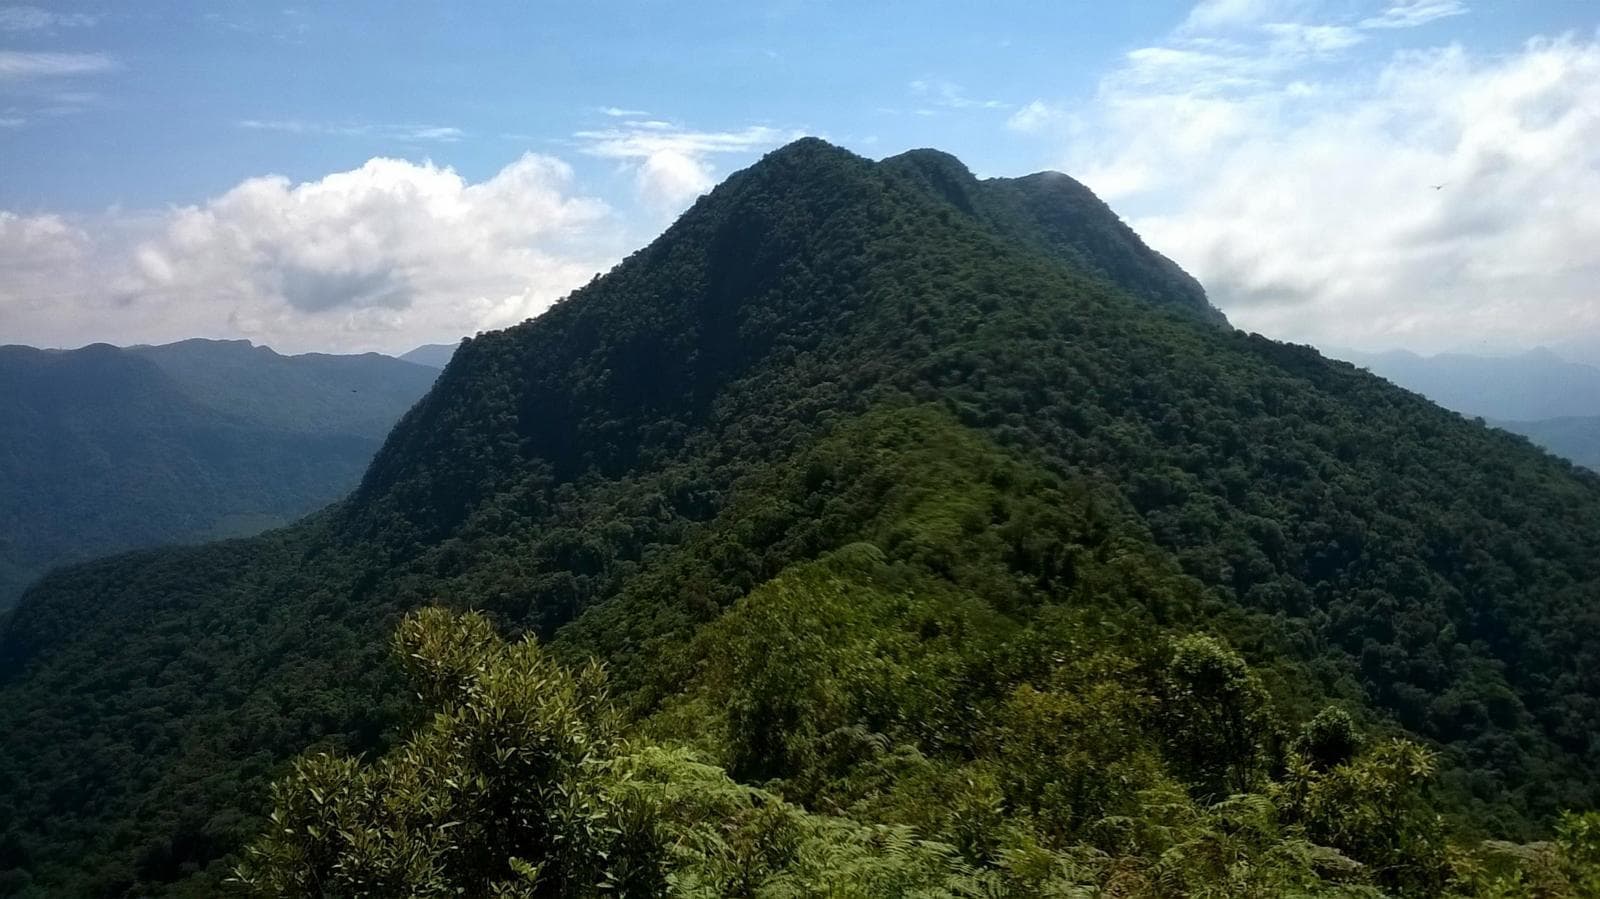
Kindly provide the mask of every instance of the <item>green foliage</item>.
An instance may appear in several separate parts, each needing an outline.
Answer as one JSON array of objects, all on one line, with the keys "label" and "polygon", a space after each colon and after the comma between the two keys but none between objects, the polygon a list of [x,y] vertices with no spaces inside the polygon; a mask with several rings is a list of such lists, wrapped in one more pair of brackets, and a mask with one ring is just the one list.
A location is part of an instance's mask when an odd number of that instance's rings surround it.
[{"label": "green foliage", "polygon": [[721,773],[681,752],[620,740],[613,734],[598,668],[568,674],[531,638],[509,645],[497,641],[481,615],[454,616],[434,608],[406,618],[396,639],[397,653],[437,712],[423,730],[372,765],[320,753],[303,758],[273,788],[273,809],[265,833],[250,846],[234,878],[255,894],[272,897],[376,896],[581,897],[605,895],[706,897],[761,896],[921,897],[975,895],[978,885],[945,846],[918,840],[903,828],[864,827],[846,820],[810,815],[765,792],[738,786]]},{"label": "green foliage", "polygon": [[[580,713],[583,734],[621,730],[630,749],[595,751],[597,772],[632,757],[672,799],[619,829],[701,834],[674,810],[704,793],[730,846],[795,847],[782,865],[693,837],[696,857],[743,859],[729,869],[663,861],[682,889],[737,893],[740,865],[763,871],[763,889],[807,896],[860,868],[838,891],[968,889],[989,895],[1361,894],[1376,888],[1427,893],[1543,878],[1533,859],[1489,852],[1483,837],[1528,841],[1547,835],[1559,809],[1600,806],[1600,646],[1593,599],[1600,576],[1600,481],[1315,352],[1216,327],[1192,285],[1066,184],[977,181],[937,159],[874,164],[816,141],[801,141],[728,180],[651,245],[534,321],[465,342],[433,391],[400,422],[350,501],[300,525],[247,541],[128,557],[58,572],[40,584],[0,629],[0,895],[213,895],[293,756],[392,758],[436,740],[409,697],[420,692],[437,712],[477,671],[486,631],[458,642],[405,638],[417,684],[407,692],[381,649],[404,612],[440,602],[481,609],[503,633],[539,636],[544,677],[605,661],[620,720]],[[1346,756],[1328,719],[1296,736],[1328,704],[1347,709],[1368,735]],[[373,785],[386,761],[318,774]],[[1418,746],[1434,753],[1435,778],[1423,784]],[[502,859],[492,878],[524,877]]]},{"label": "green foliage", "polygon": [[290,778],[275,785],[266,837],[252,848],[237,877],[264,895],[531,896],[548,881],[559,895],[585,895],[587,887],[625,888],[647,895],[663,877],[650,856],[632,845],[651,836],[623,824],[648,825],[652,816],[633,814],[600,792],[587,771],[609,761],[615,750],[604,712],[606,701],[598,668],[567,673],[530,638],[510,646],[500,642],[481,615],[460,617],[433,608],[406,619],[396,638],[397,653],[435,715],[425,729],[373,766],[320,753],[298,761]]},{"label": "green foliage", "polygon": [[1407,740],[1393,740],[1373,747],[1369,752],[1320,772],[1302,759],[1292,759],[1282,788],[1286,810],[1314,842],[1334,847],[1371,867],[1378,881],[1408,894],[1437,895],[1444,887],[1449,871],[1442,823],[1427,801],[1425,791],[1435,769],[1435,754]]},{"label": "green foliage", "polygon": [[1304,725],[1294,747],[1297,752],[1317,770],[1324,771],[1351,760],[1363,745],[1363,738],[1350,714],[1342,708],[1330,706],[1321,711]]},{"label": "green foliage", "polygon": [[[1239,797],[1205,810],[1176,795],[1145,800],[1159,811],[1160,852],[1116,861],[1089,849],[1055,853],[1005,823],[992,787],[979,823],[966,818],[975,804],[962,802],[954,819],[967,848],[919,839],[905,826],[863,826],[848,819],[805,812],[770,793],[736,785],[720,771],[682,752],[617,737],[598,668],[569,673],[530,638],[508,645],[498,640],[483,617],[427,609],[405,619],[395,640],[396,654],[435,713],[420,731],[372,765],[321,753],[302,758],[272,790],[273,808],[264,833],[249,847],[234,879],[259,896],[314,897],[333,895],[521,897],[550,896],[957,897],[1136,895],[1144,896],[1356,895],[1315,876],[1309,846],[1280,832],[1274,807],[1264,796]],[[988,851],[972,852],[978,840],[992,844]]]},{"label": "green foliage", "polygon": [[1262,777],[1269,735],[1272,729],[1267,693],[1241,657],[1216,640],[1203,635],[1192,635],[1176,640],[1161,688],[1161,714],[1167,749],[1189,781],[1214,802],[1232,794],[1249,792]]},{"label": "green foliage", "polygon": [[1579,895],[1600,895],[1600,812],[1564,813],[1556,827],[1556,845],[1562,872]]}]

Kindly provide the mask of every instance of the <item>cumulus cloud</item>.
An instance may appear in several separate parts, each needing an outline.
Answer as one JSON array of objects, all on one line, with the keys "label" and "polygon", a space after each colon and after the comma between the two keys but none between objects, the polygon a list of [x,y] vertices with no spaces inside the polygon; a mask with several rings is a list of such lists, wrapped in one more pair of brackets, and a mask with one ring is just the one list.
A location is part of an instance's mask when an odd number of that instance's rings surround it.
[{"label": "cumulus cloud", "polygon": [[1163,44],[1130,53],[1121,68],[1105,77],[1093,102],[1052,121],[1066,149],[1059,162],[1129,215],[1136,230],[1195,274],[1236,324],[1283,338],[1362,348],[1406,346],[1426,352],[1460,348],[1510,349],[1554,342],[1576,333],[1600,334],[1600,177],[1600,40],[1575,36],[1536,39],[1512,51],[1483,56],[1455,46],[1372,53],[1353,34],[1383,21],[1416,23],[1460,4],[1395,2],[1345,21],[1301,21],[1290,38],[1266,4],[1234,4],[1228,35],[1207,34],[1187,24]]},{"label": "cumulus cloud", "polygon": [[617,161],[632,172],[639,197],[659,212],[675,212],[716,184],[716,169],[710,159],[726,154],[748,154],[765,150],[802,136],[803,132],[789,131],[767,126],[754,126],[732,131],[693,131],[659,120],[630,120],[609,128],[579,132],[574,136],[585,154]]},{"label": "cumulus cloud", "polygon": [[76,223],[55,215],[0,214],[0,328],[11,337],[44,344],[73,345],[96,339],[125,343],[202,336],[247,336],[283,349],[393,350],[510,324],[532,316],[612,262],[620,251],[600,232],[610,213],[602,203],[574,193],[570,168],[554,158],[527,154],[484,181],[471,184],[449,167],[377,157],[358,168],[300,184],[278,176],[253,178],[204,203],[153,213],[111,212]]},{"label": "cumulus cloud", "polygon": [[70,296],[72,289],[69,282],[86,283],[90,279],[91,243],[88,234],[60,216],[51,214],[27,216],[0,210],[0,332],[10,340],[24,339],[30,332],[30,324],[41,319],[48,320],[56,307]]},{"label": "cumulus cloud", "polygon": [[1044,101],[1036,99],[1023,106],[1007,119],[1006,126],[1012,130],[1029,134],[1036,133],[1057,125],[1067,120],[1067,112]]}]

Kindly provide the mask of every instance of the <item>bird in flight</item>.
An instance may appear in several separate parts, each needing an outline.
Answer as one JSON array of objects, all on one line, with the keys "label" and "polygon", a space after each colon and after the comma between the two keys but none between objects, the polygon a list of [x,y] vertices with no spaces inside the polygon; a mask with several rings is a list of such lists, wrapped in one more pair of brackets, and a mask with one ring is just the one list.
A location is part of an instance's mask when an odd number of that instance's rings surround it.
[{"label": "bird in flight", "polygon": [[1446,186],[1446,183],[1442,183],[1435,185],[1430,185],[1435,191],[1442,190],[1442,188]]}]

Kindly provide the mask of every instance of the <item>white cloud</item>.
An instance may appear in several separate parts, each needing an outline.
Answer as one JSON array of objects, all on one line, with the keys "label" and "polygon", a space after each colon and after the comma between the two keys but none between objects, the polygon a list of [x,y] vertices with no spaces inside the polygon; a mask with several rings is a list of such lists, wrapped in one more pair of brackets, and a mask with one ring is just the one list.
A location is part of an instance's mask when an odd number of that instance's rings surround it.
[{"label": "white cloud", "polygon": [[619,161],[633,173],[640,197],[659,212],[676,211],[715,185],[717,172],[710,160],[714,156],[728,154],[751,154],[803,136],[803,132],[783,130],[767,126],[751,126],[741,130],[712,132],[686,130],[665,121],[630,121],[611,128],[578,132],[575,136],[585,154]]},{"label": "white cloud", "polygon": [[238,127],[250,130],[272,131],[290,134],[347,137],[364,137],[411,142],[431,142],[456,143],[466,136],[462,129],[448,126],[403,124],[378,124],[366,122],[323,122],[292,119],[275,120],[245,119],[238,122]]},{"label": "white cloud", "polygon": [[[1477,55],[1458,47],[1406,51],[1370,60],[1344,56],[1349,33],[1300,32],[1284,47],[1284,32],[1269,21],[1225,40],[1181,33],[1170,44],[1132,53],[1123,69],[1109,76],[1070,134],[1062,165],[1123,208],[1146,239],[1196,274],[1236,324],[1283,338],[1367,348],[1402,345],[1425,351],[1484,345],[1529,346],[1580,333],[1600,335],[1600,239],[1600,39],[1540,39],[1499,55]],[[1404,5],[1413,19],[1441,12],[1441,4],[1390,4],[1385,15]]]},{"label": "white cloud", "polygon": [[1387,8],[1378,15],[1363,19],[1360,23],[1362,28],[1383,29],[1407,28],[1416,27],[1443,18],[1464,14],[1468,11],[1466,4],[1460,0],[1391,0]]},{"label": "white cloud", "polygon": [[1365,36],[1357,29],[1341,25],[1279,22],[1266,24],[1261,27],[1272,39],[1269,50],[1274,57],[1300,60],[1325,57],[1355,46],[1365,40]]},{"label": "white cloud", "polygon": [[690,154],[668,150],[661,150],[646,156],[638,166],[636,173],[637,186],[641,196],[655,208],[673,208],[710,190],[716,183],[715,175],[709,163]]},{"label": "white cloud", "polygon": [[446,126],[421,126],[412,129],[408,134],[411,139],[423,141],[457,142],[464,136],[464,132],[459,128]]},{"label": "white cloud", "polygon": [[935,105],[951,109],[999,109],[1006,108],[1010,105],[994,99],[979,100],[969,97],[961,86],[949,81],[934,79],[919,79],[909,83],[910,90],[917,97]]},{"label": "white cloud", "polygon": [[98,20],[97,16],[81,13],[59,13],[33,6],[14,5],[0,7],[0,31],[11,31],[15,32],[49,30],[63,28],[93,26]]},{"label": "white cloud", "polygon": [[277,176],[249,179],[208,202],[154,213],[111,212],[80,221],[0,212],[0,328],[9,338],[50,345],[75,345],[96,339],[125,344],[196,336],[246,336],[286,350],[392,350],[507,325],[536,314],[618,258],[620,249],[601,227],[610,215],[603,203],[574,194],[571,169],[558,160],[529,153],[482,182],[470,183],[450,168],[378,157],[357,168],[299,184]]},{"label": "white cloud", "polygon": [[1308,4],[1304,0],[1202,0],[1192,10],[1180,30],[1189,31],[1213,31],[1252,26],[1269,21],[1280,20],[1293,16]]},{"label": "white cloud", "polygon": [[1068,116],[1063,110],[1044,101],[1036,99],[1025,105],[1007,119],[1006,125],[1009,129],[1027,134],[1038,133],[1064,121]]},{"label": "white cloud", "polygon": [[0,81],[96,74],[112,71],[117,67],[115,60],[108,56],[96,53],[79,53],[0,51]]},{"label": "white cloud", "polygon": [[625,118],[646,117],[650,114],[645,111],[612,106],[600,107],[598,111],[604,115],[616,118]]}]

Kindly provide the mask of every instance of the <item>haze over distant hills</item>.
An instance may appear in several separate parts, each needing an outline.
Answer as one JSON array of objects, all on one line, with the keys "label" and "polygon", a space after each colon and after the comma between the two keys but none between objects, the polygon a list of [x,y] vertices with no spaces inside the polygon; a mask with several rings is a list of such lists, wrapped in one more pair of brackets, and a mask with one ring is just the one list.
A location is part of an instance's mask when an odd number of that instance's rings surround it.
[{"label": "haze over distant hills", "polygon": [[0,633],[0,896],[216,896],[242,859],[259,895],[686,895],[1009,896],[1438,896],[1458,874],[1565,872],[1557,815],[1600,807],[1600,479],[1338,360],[1227,327],[1199,286],[1066,176],[978,180],[954,157],[925,149],[875,162],[809,138],[773,152],[704,195],[659,238],[532,321],[466,340],[432,389],[394,428],[353,494],[321,515],[243,541],[132,554],[53,572],[27,593]]},{"label": "haze over distant hills", "polygon": [[1554,418],[1535,421],[1496,421],[1496,425],[1527,437],[1535,443],[1578,464],[1600,472],[1600,416]]},{"label": "haze over distant hills", "polygon": [[437,371],[384,356],[281,355],[243,340],[196,340],[163,345],[122,348],[99,344],[73,350],[42,350],[20,346],[0,346],[0,610],[10,606],[26,585],[52,566],[137,547],[249,534],[293,520],[338,498],[353,486],[390,427],[430,386]]},{"label": "haze over distant hills", "polygon": [[1425,356],[1403,350],[1377,353],[1332,349],[1329,354],[1358,365],[1462,414],[1496,420],[1527,421],[1564,417],[1600,415],[1600,368],[1571,361],[1546,348],[1513,355],[1493,356],[1453,353]]},{"label": "haze over distant hills", "polygon": [[1492,424],[1523,435],[1556,454],[1592,468],[1600,469],[1600,367],[1573,361],[1559,353],[1543,348],[1519,354],[1496,356],[1455,353],[1424,356],[1405,351],[1370,353],[1336,349],[1329,352],[1464,415],[1484,418]]},{"label": "haze over distant hills", "polygon": [[397,357],[404,361],[440,369],[444,368],[453,356],[460,344],[428,344],[420,346]]}]

